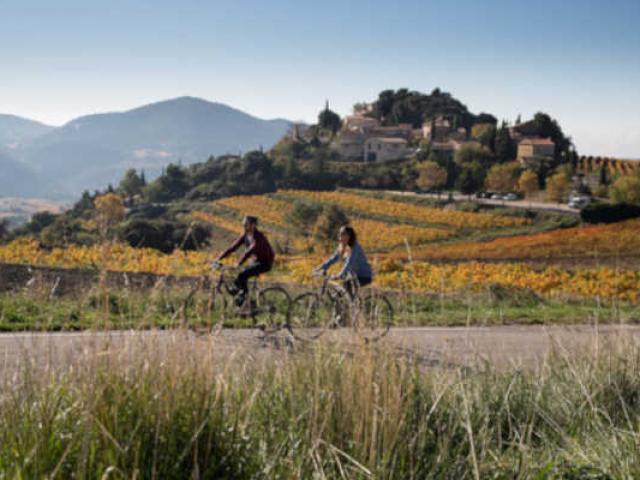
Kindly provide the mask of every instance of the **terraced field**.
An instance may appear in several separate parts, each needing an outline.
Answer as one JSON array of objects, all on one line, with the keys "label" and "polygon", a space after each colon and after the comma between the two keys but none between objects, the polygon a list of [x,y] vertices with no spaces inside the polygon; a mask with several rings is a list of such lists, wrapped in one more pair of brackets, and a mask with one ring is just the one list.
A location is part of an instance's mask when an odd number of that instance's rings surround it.
[{"label": "terraced field", "polygon": [[[288,217],[296,201],[319,205],[337,205],[346,212],[374,266],[377,286],[394,290],[430,293],[444,293],[481,290],[490,285],[529,290],[539,295],[557,298],[597,298],[637,302],[640,289],[640,274],[627,259],[640,259],[640,220],[635,220],[604,226],[578,226],[559,228],[566,219],[560,216],[526,217],[507,210],[463,211],[397,196],[350,190],[331,192],[288,190],[269,195],[233,197],[198,206],[189,215],[191,219],[209,224],[217,233],[214,244],[198,252],[175,252],[168,256],[151,250],[135,249],[120,244],[100,246],[73,246],[66,249],[41,250],[35,241],[19,241],[0,247],[0,262],[157,273],[161,274],[200,275],[208,272],[208,261],[241,231],[240,221],[247,212],[260,217],[262,229],[268,233],[278,251],[279,262],[271,278],[299,284],[310,281],[309,272],[326,254],[314,243],[312,230],[306,238],[292,227]],[[569,268],[561,263],[568,257],[575,263]]]}]

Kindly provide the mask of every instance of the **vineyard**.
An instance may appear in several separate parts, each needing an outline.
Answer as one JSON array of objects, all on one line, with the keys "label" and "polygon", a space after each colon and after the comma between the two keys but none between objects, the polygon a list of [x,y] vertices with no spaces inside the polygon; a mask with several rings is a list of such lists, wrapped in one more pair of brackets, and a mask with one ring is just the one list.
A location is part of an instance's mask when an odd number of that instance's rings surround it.
[{"label": "vineyard", "polygon": [[[230,197],[200,207],[188,214],[190,219],[206,223],[232,237],[240,233],[242,216],[249,213],[260,217],[262,228],[277,246],[279,262],[269,278],[295,283],[308,282],[311,269],[320,262],[324,254],[313,242],[313,231],[306,238],[291,227],[288,217],[295,201],[311,202],[319,205],[334,204],[346,211],[373,263],[378,287],[400,291],[446,293],[471,290],[476,291],[493,284],[525,289],[549,297],[620,299],[637,302],[640,289],[640,273],[633,269],[618,268],[605,260],[640,256],[640,220],[634,220],[610,225],[567,228],[534,233],[537,227],[534,220],[501,214],[499,210],[474,213],[409,203],[390,196],[375,198],[357,191],[318,192],[302,191],[281,191],[269,196]],[[208,262],[226,245],[216,244],[199,251],[175,251],[171,254],[163,254],[151,249],[138,249],[119,244],[68,247],[43,250],[35,240],[22,239],[0,247],[0,262],[178,275],[203,275],[209,272]],[[564,268],[553,263],[564,258],[599,258],[604,263],[596,268]],[[490,235],[485,241],[468,241],[469,235]],[[544,259],[544,265],[523,264],[524,261]],[[529,228],[533,229],[529,235],[522,232]]]},{"label": "vineyard", "polygon": [[[434,260],[508,260],[553,259],[581,257],[586,258],[596,258],[636,256],[640,255],[640,220],[630,220],[622,223],[563,229],[532,235],[520,235],[492,240],[487,242],[466,242],[417,248],[413,253],[415,258]],[[405,257],[404,252],[396,252],[395,257]]]},{"label": "vineyard", "polygon": [[637,173],[640,168],[639,162],[635,161],[626,160],[604,157],[582,156],[577,160],[577,170],[582,173],[587,173],[596,172],[603,168],[607,170],[610,175],[631,175]]}]

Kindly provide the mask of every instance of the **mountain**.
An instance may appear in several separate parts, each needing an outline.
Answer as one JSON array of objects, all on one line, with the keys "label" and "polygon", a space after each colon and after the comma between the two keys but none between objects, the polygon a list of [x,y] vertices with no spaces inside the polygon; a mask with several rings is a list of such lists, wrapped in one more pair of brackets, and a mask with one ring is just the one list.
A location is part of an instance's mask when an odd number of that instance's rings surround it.
[{"label": "mountain", "polygon": [[[47,186],[40,196],[76,195],[84,189],[104,188],[108,183],[117,183],[127,168],[144,169],[148,179],[156,176],[164,166],[172,162],[192,163],[205,160],[211,155],[244,152],[262,147],[268,149],[284,135],[291,123],[283,119],[263,120],[222,104],[191,97],[181,97],[147,105],[124,112],[97,114],[80,117],[58,128],[52,129],[32,138],[12,151],[12,156],[32,168],[43,178],[47,179]],[[49,179],[55,179],[54,185]]]},{"label": "mountain", "polygon": [[0,197],[11,196],[37,196],[42,186],[39,176],[27,166],[21,162],[14,159],[9,152],[0,148]]},{"label": "mountain", "polygon": [[29,141],[54,129],[53,127],[31,120],[12,115],[4,114],[0,114],[0,146],[10,149],[16,148],[22,144]]}]

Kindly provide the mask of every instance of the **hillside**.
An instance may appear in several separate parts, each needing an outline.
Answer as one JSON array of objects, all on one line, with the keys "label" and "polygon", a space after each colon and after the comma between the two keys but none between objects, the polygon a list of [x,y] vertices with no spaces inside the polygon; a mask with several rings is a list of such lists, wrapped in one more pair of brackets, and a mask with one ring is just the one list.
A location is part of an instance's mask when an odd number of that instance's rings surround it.
[{"label": "hillside", "polygon": [[32,140],[39,136],[47,133],[55,128],[32,120],[12,115],[4,114],[0,114],[0,147],[4,147],[8,149],[13,149],[24,143]]},{"label": "hillside", "polygon": [[0,197],[13,196],[30,196],[37,195],[40,184],[40,177],[31,169],[26,165],[19,161],[13,158],[10,152],[0,147]]},{"label": "hillside", "polygon": [[[191,163],[204,160],[211,155],[242,152],[262,147],[269,148],[286,132],[290,124],[285,120],[262,120],[225,105],[191,97],[181,97],[144,106],[123,112],[98,114],[77,118],[61,127],[40,132],[37,136],[22,136],[22,141],[11,153],[11,158],[22,161],[44,178],[58,178],[58,186],[47,185],[41,195],[76,195],[83,190],[101,188],[107,184],[117,182],[128,167],[144,169],[149,177],[157,176],[163,167],[172,162]],[[12,138],[13,130],[5,129],[0,137]],[[18,189],[11,194],[31,194],[28,190]]]}]

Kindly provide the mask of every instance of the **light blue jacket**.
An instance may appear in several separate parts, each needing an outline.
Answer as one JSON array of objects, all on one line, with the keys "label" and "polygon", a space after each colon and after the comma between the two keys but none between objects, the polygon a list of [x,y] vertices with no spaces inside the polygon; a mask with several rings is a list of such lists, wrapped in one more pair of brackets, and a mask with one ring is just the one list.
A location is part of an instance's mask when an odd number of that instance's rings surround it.
[{"label": "light blue jacket", "polygon": [[[361,278],[373,279],[373,273],[369,263],[363,250],[357,242],[351,247],[351,254],[344,259],[344,264],[338,276],[343,278],[350,272]],[[326,271],[330,266],[339,261],[341,255],[339,247],[328,260],[326,260],[320,267],[321,269]]]}]

